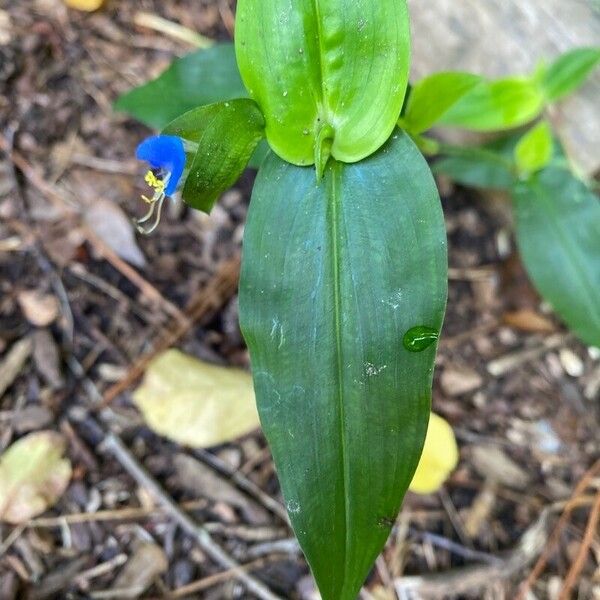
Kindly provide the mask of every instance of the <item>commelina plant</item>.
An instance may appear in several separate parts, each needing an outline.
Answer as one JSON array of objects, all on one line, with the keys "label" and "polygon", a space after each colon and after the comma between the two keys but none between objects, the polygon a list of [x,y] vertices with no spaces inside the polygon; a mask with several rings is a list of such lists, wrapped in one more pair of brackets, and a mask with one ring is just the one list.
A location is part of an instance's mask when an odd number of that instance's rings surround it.
[{"label": "commelina plant", "polygon": [[[429,421],[435,351],[445,311],[447,288],[446,238],[440,201],[431,172],[413,139],[428,150],[421,132],[441,118],[450,119],[450,105],[469,92],[468,113],[500,115],[493,123],[476,122],[479,130],[522,124],[542,110],[545,96],[534,97],[527,86],[541,89],[537,81],[514,80],[481,87],[480,78],[466,74],[445,74],[419,85],[405,107],[410,56],[409,21],[405,0],[238,0],[235,43],[236,67],[225,46],[215,49],[215,85],[199,94],[211,101],[176,118],[162,132],[139,145],[138,157],[152,166],[145,179],[153,192],[138,228],[147,233],[157,226],[164,200],[178,190],[188,205],[209,213],[219,195],[234,183],[248,163],[260,164],[245,231],[240,289],[240,323],[250,351],[257,401],[263,429],[271,447],[291,523],[325,600],[353,600],[387,539],[419,460]],[[166,86],[178,83],[184,104],[199,93],[197,81],[183,68],[185,59],[162,79]],[[597,50],[579,57],[571,78],[582,78],[600,58]],[[525,115],[494,99],[515,97],[516,85],[528,101]],[[144,89],[132,92],[137,114],[145,112]],[[217,101],[233,86],[241,97]],[[207,54],[193,59],[206,68],[210,60]],[[169,91],[153,87],[153,95]],[[262,153],[265,137],[270,149]],[[459,126],[466,117],[458,111]]]}]

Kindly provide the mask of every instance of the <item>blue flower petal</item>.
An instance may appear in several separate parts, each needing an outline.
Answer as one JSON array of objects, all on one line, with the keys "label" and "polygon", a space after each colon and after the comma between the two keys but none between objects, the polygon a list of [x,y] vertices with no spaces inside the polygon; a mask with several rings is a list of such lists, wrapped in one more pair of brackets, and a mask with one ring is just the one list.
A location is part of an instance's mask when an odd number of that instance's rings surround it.
[{"label": "blue flower petal", "polygon": [[165,189],[165,194],[168,196],[173,194],[176,190],[184,170],[186,162],[186,156],[183,141],[177,136],[160,135],[150,137],[143,141],[137,148],[136,153],[136,157],[140,160],[148,162],[152,168],[158,169],[162,169],[170,173],[169,181]]}]

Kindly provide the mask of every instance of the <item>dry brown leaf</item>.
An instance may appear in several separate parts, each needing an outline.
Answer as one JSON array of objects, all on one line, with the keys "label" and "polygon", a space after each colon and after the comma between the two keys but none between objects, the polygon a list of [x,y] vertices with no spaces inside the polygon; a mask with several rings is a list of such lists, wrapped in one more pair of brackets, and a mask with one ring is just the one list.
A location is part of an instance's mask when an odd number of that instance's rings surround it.
[{"label": "dry brown leaf", "polygon": [[144,266],[146,262],[145,257],[136,242],[131,221],[117,204],[109,200],[101,199],[95,201],[85,213],[85,220],[88,225],[104,243],[108,245],[118,256],[135,266],[140,268]]},{"label": "dry brown leaf", "polygon": [[50,294],[44,294],[37,290],[26,290],[19,293],[17,298],[21,309],[26,319],[33,325],[39,327],[45,327],[51,324],[57,318],[59,310],[59,305],[55,296]]},{"label": "dry brown leaf", "polygon": [[483,382],[482,377],[474,370],[467,367],[452,365],[448,365],[442,373],[440,383],[443,390],[447,395],[454,396],[459,396],[476,390],[482,386]]},{"label": "dry brown leaf", "polygon": [[156,577],[168,569],[168,560],[165,553],[162,548],[151,542],[146,542],[139,545],[132,556],[128,561],[112,585],[112,590],[119,593],[119,598],[136,598],[142,595],[145,591],[152,583]]},{"label": "dry brown leaf", "polygon": [[25,436],[14,443],[0,456],[0,520],[15,524],[22,523],[42,513],[61,497],[68,485],[71,475],[71,465],[69,460],[62,457],[66,446],[64,438],[58,433],[51,431],[41,431]]},{"label": "dry brown leaf", "polygon": [[212,365],[201,361],[175,350],[168,350],[156,358],[149,366],[142,385],[135,391],[133,398],[148,424],[154,431],[175,441],[193,447],[210,447],[229,441],[246,434],[259,427],[259,423],[251,376],[243,370]]},{"label": "dry brown leaf", "polygon": [[207,498],[215,502],[221,502],[239,509],[251,524],[256,524],[268,522],[268,513],[262,507],[251,500],[225,478],[218,475],[213,469],[192,457],[179,452],[174,456],[173,461],[178,482],[181,487],[197,496]]},{"label": "dry brown leaf", "polygon": [[530,309],[523,309],[512,312],[508,312],[503,315],[503,320],[505,324],[520,330],[528,332],[550,333],[555,331],[556,329],[552,321]]},{"label": "dry brown leaf", "polygon": [[471,463],[480,476],[491,482],[496,482],[503,485],[517,489],[524,489],[529,485],[531,478],[529,474],[499,448],[492,446],[474,446],[471,451]]},{"label": "dry brown leaf", "polygon": [[13,383],[20,373],[30,356],[32,351],[32,342],[29,337],[25,337],[13,344],[13,345],[0,362],[0,400],[4,393]]}]

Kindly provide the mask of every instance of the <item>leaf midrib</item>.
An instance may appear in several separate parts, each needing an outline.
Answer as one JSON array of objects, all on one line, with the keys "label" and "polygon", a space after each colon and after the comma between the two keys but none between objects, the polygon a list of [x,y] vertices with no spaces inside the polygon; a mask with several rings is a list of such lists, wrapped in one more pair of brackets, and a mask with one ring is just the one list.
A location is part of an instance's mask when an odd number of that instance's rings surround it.
[{"label": "leaf midrib", "polygon": [[340,217],[340,196],[339,187],[340,171],[339,164],[334,162],[330,168],[329,187],[330,205],[331,209],[330,213],[331,221],[328,225],[331,237],[333,280],[334,328],[336,359],[336,374],[338,413],[340,424],[339,432],[341,460],[343,469],[342,490],[344,501],[344,519],[345,533],[343,586],[347,580],[348,550],[350,544],[349,499],[347,484],[349,477],[349,467],[347,459],[344,396],[344,385],[342,323],[342,304],[339,223]]}]

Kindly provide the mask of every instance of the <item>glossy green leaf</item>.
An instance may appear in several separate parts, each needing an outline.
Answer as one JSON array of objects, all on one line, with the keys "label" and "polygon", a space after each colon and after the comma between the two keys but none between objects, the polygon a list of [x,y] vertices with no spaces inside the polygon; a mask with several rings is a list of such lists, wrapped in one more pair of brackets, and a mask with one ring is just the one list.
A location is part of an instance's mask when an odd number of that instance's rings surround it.
[{"label": "glossy green leaf", "polygon": [[552,131],[549,125],[546,121],[542,121],[525,134],[520,140],[515,149],[515,160],[518,171],[523,175],[528,175],[537,172],[546,166],[552,158],[553,152],[553,140]]},{"label": "glossy green leaf", "polygon": [[401,126],[414,134],[420,133],[430,128],[453,106],[463,97],[482,82],[482,78],[476,75],[460,72],[440,72],[427,77],[418,82],[412,89],[410,93],[405,113],[401,122]]},{"label": "glossy green leaf", "polygon": [[600,347],[600,201],[597,196],[567,170],[550,166],[527,181],[518,184],[513,193],[515,205],[518,245],[528,273],[539,292],[565,322],[585,343]]},{"label": "glossy green leaf", "polygon": [[267,140],[275,152],[287,161],[297,165],[324,164],[328,155],[345,162],[355,162],[371,154],[385,142],[392,132],[401,110],[407,85],[410,48],[408,13],[405,0],[354,0],[350,2],[341,0],[238,0],[236,23],[236,53],[241,74],[251,96],[257,101],[265,116]]},{"label": "glossy green leaf", "polygon": [[542,86],[546,96],[549,101],[555,101],[564,97],[573,92],[584,83],[586,79],[598,65],[600,62],[600,47],[592,47],[588,48],[579,48],[571,51],[561,56],[546,70],[546,74],[542,81]]},{"label": "glossy green leaf", "polygon": [[513,128],[526,124],[540,115],[545,103],[545,98],[535,78],[508,78],[478,85],[469,93],[460,100],[441,117],[440,123],[447,126],[454,126],[476,131],[499,131]]},{"label": "glossy green leaf", "polygon": [[161,129],[173,120],[190,110],[200,106],[232,99],[247,97],[247,92],[241,80],[237,66],[233,44],[223,43],[209,48],[196,51],[176,60],[158,78],[119,97],[115,104],[115,108],[125,112],[151,127]]},{"label": "glossy green leaf", "polygon": [[264,134],[264,120],[259,108],[252,99],[238,99],[204,106],[190,111],[175,120],[164,129],[163,134],[178,136],[198,146],[182,190],[182,196],[185,202],[194,208],[209,212],[220,195],[235,183],[247,165],[253,153]]},{"label": "glossy green leaf", "polygon": [[417,353],[404,349],[403,336],[417,325],[441,329],[447,290],[447,264],[444,222],[437,190],[429,169],[408,135],[397,132],[381,150],[363,161],[350,165],[331,160],[320,183],[315,182],[314,170],[290,165],[272,153],[262,166],[255,185],[245,232],[240,293],[240,323],[250,351],[260,419],[272,449],[291,523],[310,564],[324,600],[354,600],[363,581],[386,540],[418,462],[427,428],[436,343]]}]

